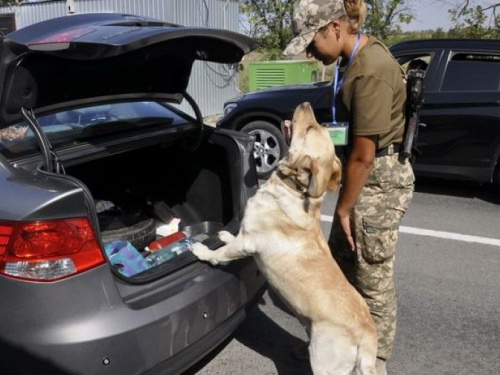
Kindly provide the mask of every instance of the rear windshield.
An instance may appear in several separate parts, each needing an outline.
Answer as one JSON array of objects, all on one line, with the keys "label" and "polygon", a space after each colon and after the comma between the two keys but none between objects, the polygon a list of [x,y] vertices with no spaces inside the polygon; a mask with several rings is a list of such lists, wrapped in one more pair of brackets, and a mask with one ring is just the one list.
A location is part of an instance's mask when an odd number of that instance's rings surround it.
[{"label": "rear windshield", "polygon": [[[142,131],[146,127],[173,127],[192,123],[192,119],[187,115],[168,105],[156,102],[136,102],[115,103],[83,107],[40,116],[37,119],[45,134],[54,148],[68,146],[86,142],[124,132],[133,132]],[[20,156],[38,151],[38,144],[32,131],[24,121],[20,123],[0,130],[0,152],[7,157]]]}]

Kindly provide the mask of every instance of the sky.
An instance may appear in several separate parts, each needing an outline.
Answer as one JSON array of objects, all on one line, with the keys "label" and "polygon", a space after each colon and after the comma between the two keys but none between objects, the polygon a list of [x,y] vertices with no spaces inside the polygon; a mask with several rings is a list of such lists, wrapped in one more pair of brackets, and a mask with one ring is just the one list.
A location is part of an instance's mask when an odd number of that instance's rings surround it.
[{"label": "sky", "polygon": [[[405,31],[434,30],[440,27],[444,30],[448,30],[453,25],[447,10],[466,1],[467,0],[409,0],[414,11],[415,19],[414,21],[407,25],[405,24],[401,25],[404,32]],[[500,3],[500,0],[469,0],[470,5],[471,4],[481,5],[486,8],[489,5]],[[23,0],[27,2],[32,2],[43,1],[45,0]]]},{"label": "sky", "polygon": [[447,11],[452,6],[444,2],[433,0],[414,0],[414,5],[412,6],[414,10],[415,18],[409,25],[402,25],[403,31],[413,31],[435,29],[439,27],[443,28],[444,30],[448,30],[452,24],[449,18]]},{"label": "sky", "polygon": [[[440,27],[444,30],[448,30],[453,25],[450,19],[450,17],[447,11],[457,4],[463,3],[461,2],[465,0],[413,0],[412,5],[416,19],[408,25],[402,25],[403,31],[414,31],[434,29],[434,30]],[[500,0],[470,0],[470,4],[482,5],[484,8],[492,4],[496,4],[500,2]]]}]

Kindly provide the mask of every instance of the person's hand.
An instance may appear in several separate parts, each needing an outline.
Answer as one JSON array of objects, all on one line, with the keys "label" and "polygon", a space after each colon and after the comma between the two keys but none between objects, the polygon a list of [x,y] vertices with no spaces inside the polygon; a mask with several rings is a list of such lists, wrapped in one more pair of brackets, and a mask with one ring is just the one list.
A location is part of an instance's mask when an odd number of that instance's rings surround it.
[{"label": "person's hand", "polygon": [[281,124],[281,129],[284,135],[285,140],[288,145],[290,145],[292,137],[293,131],[292,121],[288,120],[284,120]]},{"label": "person's hand", "polygon": [[344,212],[341,210],[337,210],[337,212],[336,212],[339,222],[348,242],[351,249],[353,252],[356,249],[354,239],[352,235],[351,228],[352,228],[351,223],[351,217],[349,212]]}]

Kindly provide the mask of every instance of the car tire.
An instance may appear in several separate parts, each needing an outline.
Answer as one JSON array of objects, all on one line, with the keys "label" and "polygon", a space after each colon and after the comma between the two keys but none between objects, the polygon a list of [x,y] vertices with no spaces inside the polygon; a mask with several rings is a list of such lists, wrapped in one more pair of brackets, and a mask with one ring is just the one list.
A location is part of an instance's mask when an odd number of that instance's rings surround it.
[{"label": "car tire", "polygon": [[240,129],[242,131],[255,137],[254,156],[256,165],[257,177],[260,179],[268,179],[277,166],[279,161],[286,155],[288,148],[283,135],[278,127],[271,123],[266,121],[259,120],[257,121],[252,121]]},{"label": "car tire", "polygon": [[98,214],[99,224],[101,231],[109,231],[113,230],[120,229],[131,226],[140,221],[142,221],[148,218],[145,214],[143,209],[138,208],[130,208],[126,210],[111,210]]},{"label": "car tire", "polygon": [[101,231],[101,237],[104,244],[113,242],[114,241],[129,241],[136,249],[141,250],[145,248],[150,243],[156,239],[156,231],[154,219],[147,219],[138,222],[133,225],[118,229]]}]

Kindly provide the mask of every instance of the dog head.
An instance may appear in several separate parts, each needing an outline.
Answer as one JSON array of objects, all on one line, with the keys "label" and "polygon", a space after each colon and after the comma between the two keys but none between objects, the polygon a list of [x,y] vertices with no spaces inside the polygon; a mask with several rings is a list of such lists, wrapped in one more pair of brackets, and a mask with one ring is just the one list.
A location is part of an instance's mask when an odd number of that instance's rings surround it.
[{"label": "dog head", "polygon": [[341,166],[340,161],[336,155],[334,147],[327,129],[323,126],[317,123],[314,113],[311,106],[308,102],[304,102],[297,107],[294,113],[292,123],[293,129],[293,133],[288,154],[280,163],[278,167],[281,173],[295,181],[297,185],[304,187],[308,196],[315,198],[321,197],[327,190],[336,191],[339,187],[341,176]]}]

